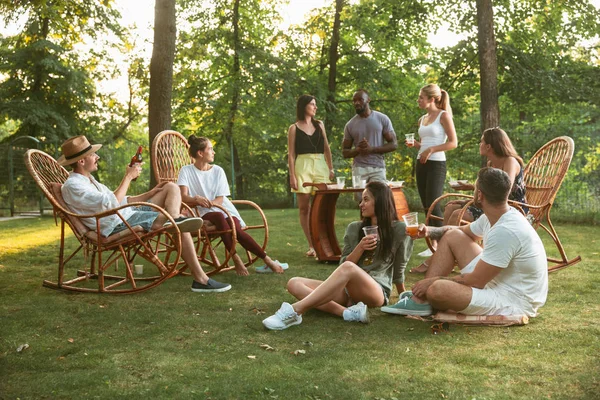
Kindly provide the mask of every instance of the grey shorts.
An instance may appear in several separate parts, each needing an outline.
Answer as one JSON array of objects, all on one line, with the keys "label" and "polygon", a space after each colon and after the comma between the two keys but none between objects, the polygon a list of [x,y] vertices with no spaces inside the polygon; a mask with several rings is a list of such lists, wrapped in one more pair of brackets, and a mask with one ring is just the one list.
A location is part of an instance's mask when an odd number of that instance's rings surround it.
[{"label": "grey shorts", "polygon": [[[131,216],[127,219],[127,223],[132,227],[137,226],[141,226],[146,232],[150,231],[153,224],[157,217],[158,217],[159,213],[155,211],[151,211],[153,208],[146,206],[142,206],[137,208]],[[127,229],[129,228],[122,222],[117,225],[109,235],[109,236]]]}]

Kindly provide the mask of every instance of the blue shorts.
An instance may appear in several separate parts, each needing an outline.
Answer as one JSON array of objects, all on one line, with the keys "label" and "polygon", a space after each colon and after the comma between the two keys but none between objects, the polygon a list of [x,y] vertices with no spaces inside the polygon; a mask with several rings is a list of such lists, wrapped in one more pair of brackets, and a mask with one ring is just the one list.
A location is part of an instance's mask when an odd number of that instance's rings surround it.
[{"label": "blue shorts", "polygon": [[[157,217],[158,217],[159,213],[155,211],[150,211],[153,209],[148,206],[142,206],[137,208],[131,216],[127,219],[127,223],[132,227],[137,226],[141,226],[146,232],[150,231],[153,224]],[[109,236],[122,231],[128,229],[127,225],[121,221],[112,231]]]}]

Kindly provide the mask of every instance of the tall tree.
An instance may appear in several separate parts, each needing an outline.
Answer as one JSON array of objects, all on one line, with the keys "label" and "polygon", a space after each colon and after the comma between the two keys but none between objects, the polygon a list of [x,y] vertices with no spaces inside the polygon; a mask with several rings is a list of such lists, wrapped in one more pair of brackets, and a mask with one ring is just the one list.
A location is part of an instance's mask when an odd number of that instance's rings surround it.
[{"label": "tall tree", "polygon": [[[175,47],[177,31],[176,26],[175,0],[156,0],[155,10],[154,42],[150,68],[150,85],[148,127],[150,144],[161,131],[171,128],[171,107],[173,80],[173,65],[175,54]],[[156,185],[156,178],[151,171],[151,186]]]},{"label": "tall tree", "polygon": [[335,0],[335,10],[334,19],[329,50],[329,59],[328,88],[326,109],[327,117],[325,121],[326,131],[329,132],[334,122],[333,113],[335,109],[337,80],[337,64],[339,56],[338,50],[340,37],[341,16],[344,4],[344,0]]},{"label": "tall tree", "polygon": [[476,0],[477,10],[478,46],[478,53],[480,68],[480,86],[481,104],[480,108],[481,124],[481,131],[499,125],[500,115],[498,99],[498,88],[496,46],[494,31],[494,22],[492,0]]}]

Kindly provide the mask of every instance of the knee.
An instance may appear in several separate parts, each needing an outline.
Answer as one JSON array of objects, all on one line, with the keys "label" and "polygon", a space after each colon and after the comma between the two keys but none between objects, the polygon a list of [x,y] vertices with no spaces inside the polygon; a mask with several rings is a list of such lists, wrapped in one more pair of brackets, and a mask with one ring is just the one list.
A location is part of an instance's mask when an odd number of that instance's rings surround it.
[{"label": "knee", "polygon": [[426,297],[429,302],[434,303],[442,300],[446,293],[447,292],[445,282],[441,280],[438,280],[431,284],[426,293]]},{"label": "knee", "polygon": [[310,208],[309,204],[303,204],[298,206],[299,210],[299,213],[302,215],[308,215],[309,213]]},{"label": "knee", "polygon": [[292,277],[287,283],[286,288],[289,293],[294,294],[298,292],[300,287],[303,286],[302,278],[298,277]]},{"label": "knee", "polygon": [[165,190],[171,192],[175,191],[178,193],[180,192],[179,188],[177,184],[173,182],[168,182],[163,186],[163,190]]},{"label": "knee", "polygon": [[336,274],[349,275],[353,273],[358,267],[356,264],[350,261],[346,261],[340,265],[334,272]]}]

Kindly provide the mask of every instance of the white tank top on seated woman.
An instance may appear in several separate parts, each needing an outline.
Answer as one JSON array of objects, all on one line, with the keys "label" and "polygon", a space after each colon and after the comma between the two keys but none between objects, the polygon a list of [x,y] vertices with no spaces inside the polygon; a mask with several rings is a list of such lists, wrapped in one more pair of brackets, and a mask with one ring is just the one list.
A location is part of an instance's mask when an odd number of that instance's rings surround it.
[{"label": "white tank top on seated woman", "polygon": [[[421,119],[418,133],[421,140],[421,145],[417,157],[418,160],[422,152],[427,148],[445,143],[447,140],[447,135],[444,128],[440,122],[440,118],[445,111],[441,109],[436,119],[428,125],[423,125],[423,121],[424,117]],[[439,151],[431,154],[428,160],[437,161],[445,161],[446,159],[444,151]]]}]

